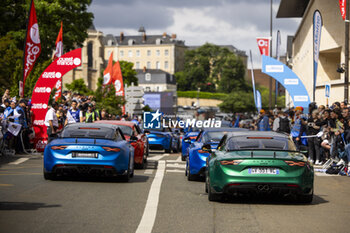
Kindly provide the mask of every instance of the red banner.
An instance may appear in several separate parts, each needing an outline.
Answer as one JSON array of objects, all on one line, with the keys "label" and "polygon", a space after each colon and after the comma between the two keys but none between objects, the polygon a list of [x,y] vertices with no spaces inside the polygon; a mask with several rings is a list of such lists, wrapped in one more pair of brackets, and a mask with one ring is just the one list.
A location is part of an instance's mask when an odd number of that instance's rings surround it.
[{"label": "red banner", "polygon": [[260,37],[262,38],[257,38],[257,42],[261,55],[271,56],[270,55],[270,38],[264,38]]},{"label": "red banner", "polygon": [[44,123],[45,118],[48,108],[48,103],[52,89],[55,88],[57,83],[62,81],[62,76],[73,69],[81,65],[81,48],[78,48],[63,55],[59,58],[52,62],[45,70],[38,79],[33,92],[31,101],[32,105],[33,119],[33,125],[35,133],[35,148],[39,151],[43,151],[47,143],[47,138],[46,127]]},{"label": "red banner", "polygon": [[124,92],[123,79],[121,70],[119,61],[117,61],[113,66],[113,80],[116,92],[116,96],[124,96]]},{"label": "red banner", "polygon": [[25,82],[27,77],[31,71],[41,51],[41,45],[40,41],[39,28],[37,23],[37,19],[35,10],[34,1],[32,0],[31,3],[28,22],[26,40],[24,50],[23,72],[23,91],[25,86]]},{"label": "red banner", "polygon": [[346,18],[346,0],[339,0],[340,12],[343,19],[344,21]]},{"label": "red banner", "polygon": [[104,86],[107,85],[111,84],[113,80],[112,81],[113,73],[113,51],[110,55],[107,67],[106,68],[104,71],[103,84]]},{"label": "red banner", "polygon": [[61,27],[57,38],[56,41],[55,46],[56,44],[56,48],[53,60],[54,60],[62,56],[63,52],[63,25],[61,21]]}]

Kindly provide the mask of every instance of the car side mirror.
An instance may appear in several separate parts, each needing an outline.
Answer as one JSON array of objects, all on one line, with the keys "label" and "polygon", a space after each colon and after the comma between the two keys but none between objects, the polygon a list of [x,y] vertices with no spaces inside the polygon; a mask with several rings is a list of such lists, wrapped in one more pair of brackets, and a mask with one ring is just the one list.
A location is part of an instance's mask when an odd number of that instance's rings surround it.
[{"label": "car side mirror", "polygon": [[135,142],[139,139],[135,136],[131,136],[130,138],[130,142]]},{"label": "car side mirror", "polygon": [[211,145],[209,144],[205,144],[202,146],[202,150],[207,152],[210,153],[212,152],[211,147]]},{"label": "car side mirror", "polygon": [[184,142],[192,144],[191,143],[191,138],[189,137],[187,137],[183,139],[184,141]]}]

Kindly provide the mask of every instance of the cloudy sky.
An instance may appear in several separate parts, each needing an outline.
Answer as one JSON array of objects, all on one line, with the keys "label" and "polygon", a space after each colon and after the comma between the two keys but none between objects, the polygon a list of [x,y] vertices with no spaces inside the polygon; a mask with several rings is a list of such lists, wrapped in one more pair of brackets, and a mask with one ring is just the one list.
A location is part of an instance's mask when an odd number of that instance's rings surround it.
[{"label": "cloudy sky", "polygon": [[[208,42],[220,45],[232,45],[241,50],[246,51],[247,56],[252,49],[254,64],[254,68],[258,68],[261,64],[259,51],[256,42],[256,37],[270,35],[270,0],[94,0],[89,9],[95,16],[94,22],[96,29],[106,34],[111,34],[118,35],[122,31],[127,35],[138,35],[137,31],[140,26],[144,26],[146,30],[146,34],[161,34],[166,31],[169,34],[176,33],[179,40],[184,40],[186,45],[201,45]],[[281,31],[282,39],[281,49],[285,54],[287,35],[294,35],[299,25],[300,19],[276,19],[275,16],[277,12],[280,0],[273,0],[273,40],[275,41],[277,29]],[[273,54],[275,57],[275,43],[273,46]]]}]

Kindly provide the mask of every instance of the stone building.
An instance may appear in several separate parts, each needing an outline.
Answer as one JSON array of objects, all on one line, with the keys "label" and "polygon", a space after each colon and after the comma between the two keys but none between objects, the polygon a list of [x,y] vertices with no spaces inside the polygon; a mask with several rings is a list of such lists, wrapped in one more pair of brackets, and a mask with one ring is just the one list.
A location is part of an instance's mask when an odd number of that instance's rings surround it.
[{"label": "stone building", "polygon": [[325,89],[325,84],[330,83],[332,87],[330,95],[330,102],[341,101],[344,99],[344,73],[337,72],[338,68],[345,62],[345,24],[340,14],[339,1],[319,0],[282,0],[276,18],[298,17],[302,19],[292,41],[292,54],[288,54],[288,64],[303,82],[311,99],[313,95],[313,15],[315,10],[319,10],[322,16],[323,22],[321,37],[319,61],[316,88],[315,99],[318,104],[326,104]]}]

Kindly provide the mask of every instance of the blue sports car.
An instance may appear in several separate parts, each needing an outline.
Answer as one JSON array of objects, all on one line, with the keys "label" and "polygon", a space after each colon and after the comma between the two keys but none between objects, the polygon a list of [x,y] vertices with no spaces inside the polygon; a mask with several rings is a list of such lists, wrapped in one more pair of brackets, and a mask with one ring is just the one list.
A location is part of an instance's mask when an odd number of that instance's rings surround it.
[{"label": "blue sports car", "polygon": [[46,147],[44,153],[44,178],[54,180],[58,175],[80,174],[84,174],[100,176],[121,176],[127,183],[134,173],[134,149],[130,142],[136,139],[131,138],[129,142],[125,140],[124,136],[121,130],[116,126],[108,124],[90,124],[79,123],[66,126],[61,134],[59,138],[52,140]]},{"label": "blue sports car", "polygon": [[188,151],[190,144],[194,142],[197,137],[199,133],[199,131],[190,131],[192,132],[187,132],[184,136],[182,142],[182,153],[181,157],[182,161],[186,161],[186,157],[188,156]]},{"label": "blue sports car", "polygon": [[178,135],[174,132],[173,132],[171,128],[161,128],[159,129],[150,129],[150,133],[146,134],[149,142],[149,148],[155,150],[165,150],[166,153],[171,153],[172,151],[175,153],[179,151],[180,145],[179,135]]},{"label": "blue sports car", "polygon": [[190,182],[194,180],[199,176],[204,176],[205,174],[206,161],[209,155],[209,153],[203,150],[202,151],[202,147],[206,145],[210,145],[212,151],[215,151],[219,143],[223,136],[229,132],[236,131],[247,131],[246,129],[238,128],[210,128],[200,131],[200,132],[196,139],[192,144],[188,138],[184,140],[190,144],[188,151],[188,156],[186,162],[186,169],[185,174]]}]

